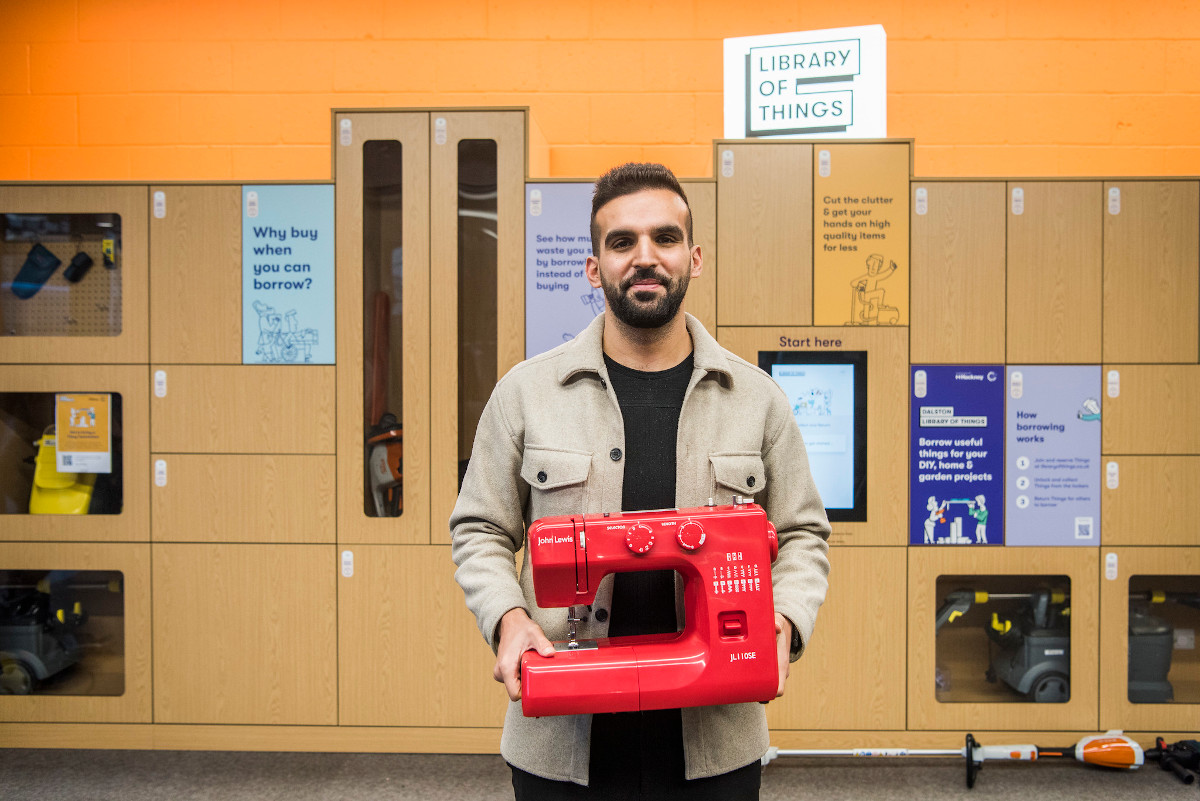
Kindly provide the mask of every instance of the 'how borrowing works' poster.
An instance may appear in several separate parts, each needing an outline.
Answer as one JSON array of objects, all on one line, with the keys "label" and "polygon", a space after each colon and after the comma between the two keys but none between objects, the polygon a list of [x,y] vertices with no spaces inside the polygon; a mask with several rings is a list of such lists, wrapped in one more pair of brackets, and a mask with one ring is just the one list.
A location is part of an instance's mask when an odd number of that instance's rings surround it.
[{"label": "'how borrowing works' poster", "polygon": [[1005,537],[1006,545],[1069,546],[1092,546],[1099,545],[1101,461],[1101,366],[1044,365],[1040,366],[1009,366],[1007,374],[1007,490]]},{"label": "'how borrowing works' poster", "polygon": [[910,498],[910,543],[932,545],[1002,545],[1004,541],[1003,453],[1005,433],[1004,368],[1000,365],[984,366],[912,366]]}]

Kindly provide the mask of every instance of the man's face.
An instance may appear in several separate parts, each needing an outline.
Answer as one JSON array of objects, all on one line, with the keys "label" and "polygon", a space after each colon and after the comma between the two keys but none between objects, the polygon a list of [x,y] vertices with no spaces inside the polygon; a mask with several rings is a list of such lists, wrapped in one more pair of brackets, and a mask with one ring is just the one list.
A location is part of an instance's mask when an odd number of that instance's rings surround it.
[{"label": "man's face", "polygon": [[687,207],[682,198],[666,189],[649,189],[616,198],[599,209],[596,215],[596,223],[600,231],[599,256],[589,256],[585,267],[591,286],[603,289],[609,307],[618,320],[635,328],[659,328],[674,319],[682,304],[690,278],[700,275],[702,261],[699,247],[688,243],[686,233]]}]

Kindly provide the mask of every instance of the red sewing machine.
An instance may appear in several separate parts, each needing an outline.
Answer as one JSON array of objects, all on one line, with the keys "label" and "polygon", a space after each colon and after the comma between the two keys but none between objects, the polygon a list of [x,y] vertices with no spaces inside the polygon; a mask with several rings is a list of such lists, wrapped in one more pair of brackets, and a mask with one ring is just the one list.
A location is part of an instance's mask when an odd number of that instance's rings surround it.
[{"label": "red sewing machine", "polygon": [[760,506],[735,499],[734,505],[647,512],[548,517],[531,524],[527,535],[536,600],[543,609],[592,604],[601,579],[610,573],[676,569],[684,582],[685,620],[682,632],[577,641],[574,608],[568,614],[571,631],[568,641],[555,643],[556,654],[548,658],[527,650],[521,661],[522,707],[525,716],[634,711],[770,700],[777,694],[778,670],[770,567],[778,552],[777,533]]}]

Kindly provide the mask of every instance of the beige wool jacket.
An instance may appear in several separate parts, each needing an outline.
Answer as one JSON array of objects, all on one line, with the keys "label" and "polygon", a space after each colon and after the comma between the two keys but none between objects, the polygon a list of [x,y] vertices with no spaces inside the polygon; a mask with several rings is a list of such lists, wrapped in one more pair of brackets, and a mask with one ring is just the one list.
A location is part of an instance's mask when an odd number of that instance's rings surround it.
[{"label": "beige wool jacket", "polygon": [[[604,315],[600,315],[577,338],[516,366],[498,382],[480,420],[469,465],[450,523],[456,579],[487,643],[496,650],[499,619],[512,608],[524,608],[552,641],[567,638],[567,610],[536,607],[527,552],[518,577],[514,563],[528,524],[544,516],[621,511],[625,442],[621,411],[608,379],[602,348]],[[721,347],[696,319],[689,315],[686,322],[694,347],[694,368],[682,406],[678,427],[676,497],[679,507],[701,506],[711,498],[723,505],[739,494],[763,505],[779,536],[779,556],[772,569],[775,609],[793,622],[803,643],[808,642],[827,589],[829,525],[809,469],[805,448],[785,394],[766,373]],[[683,709],[686,778],[693,779],[725,773],[761,758],[769,744],[764,705],[751,703]],[[518,701],[508,706],[500,748],[510,764],[545,778],[588,784],[591,715],[525,718]],[[595,611],[611,606],[613,575],[602,581],[587,621],[579,627],[580,639],[607,637],[608,622],[598,622]]]}]

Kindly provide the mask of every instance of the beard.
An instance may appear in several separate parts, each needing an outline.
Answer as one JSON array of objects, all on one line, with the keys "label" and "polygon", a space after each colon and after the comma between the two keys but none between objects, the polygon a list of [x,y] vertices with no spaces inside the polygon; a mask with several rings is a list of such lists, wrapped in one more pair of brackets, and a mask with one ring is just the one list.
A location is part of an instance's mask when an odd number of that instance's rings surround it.
[{"label": "beard", "polygon": [[[684,300],[690,277],[686,271],[679,279],[662,278],[653,268],[644,268],[637,271],[619,285],[609,284],[601,274],[602,288],[609,306],[618,320],[631,327],[642,329],[660,328],[675,318]],[[649,303],[649,295],[645,301],[637,297],[642,292],[632,289],[634,284],[646,280],[653,280],[666,288],[666,293]]]}]

